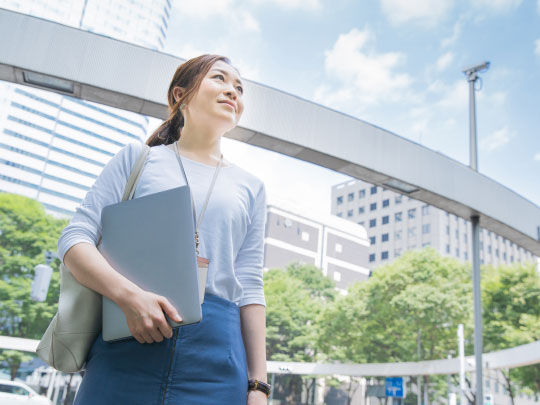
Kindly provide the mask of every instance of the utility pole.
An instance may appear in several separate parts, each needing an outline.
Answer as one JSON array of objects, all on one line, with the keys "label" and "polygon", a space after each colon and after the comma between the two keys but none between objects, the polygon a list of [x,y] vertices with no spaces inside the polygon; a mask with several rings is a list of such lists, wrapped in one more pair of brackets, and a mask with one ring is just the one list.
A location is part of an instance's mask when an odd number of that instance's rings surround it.
[{"label": "utility pole", "polygon": [[[482,358],[483,346],[482,316],[481,295],[480,257],[479,256],[479,215],[471,215],[472,233],[472,260],[474,307],[474,339],[475,359],[476,381],[476,405],[483,405],[483,380],[482,376],[483,366]],[[478,65],[471,66],[464,69],[463,72],[466,76],[469,83],[469,105],[470,127],[470,166],[473,170],[478,171],[477,154],[476,117],[475,86],[476,81],[479,79],[478,73],[487,71],[491,63],[486,61]]]}]

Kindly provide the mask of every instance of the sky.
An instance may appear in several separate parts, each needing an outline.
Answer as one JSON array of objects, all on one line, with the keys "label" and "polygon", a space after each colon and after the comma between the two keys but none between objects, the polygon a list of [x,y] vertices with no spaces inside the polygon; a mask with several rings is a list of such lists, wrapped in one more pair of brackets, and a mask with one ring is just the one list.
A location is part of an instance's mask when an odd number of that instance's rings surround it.
[{"label": "sky", "polygon": [[[464,164],[469,165],[468,84],[462,68],[488,60],[490,64],[488,71],[480,74],[477,96],[478,168],[480,172],[513,190],[534,203],[540,204],[540,0],[197,0],[174,0],[164,52],[186,59],[206,53],[227,55],[243,77],[358,118],[444,154]],[[301,209],[305,207],[326,214],[330,213],[332,185],[352,179],[348,176],[302,161],[224,138],[221,145],[225,157],[259,177],[265,182],[270,202],[285,199]]]}]

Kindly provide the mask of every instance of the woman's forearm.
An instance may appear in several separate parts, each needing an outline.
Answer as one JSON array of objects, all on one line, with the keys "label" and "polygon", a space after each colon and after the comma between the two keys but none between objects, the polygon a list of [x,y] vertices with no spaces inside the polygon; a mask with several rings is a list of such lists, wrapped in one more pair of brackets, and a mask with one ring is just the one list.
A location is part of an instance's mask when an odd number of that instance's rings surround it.
[{"label": "woman's forearm", "polygon": [[262,381],[267,382],[266,349],[266,321],[265,306],[257,304],[250,304],[240,307],[241,315],[241,326],[243,339],[246,353],[248,369],[248,374],[249,378],[256,379]]},{"label": "woman's forearm", "polygon": [[119,305],[127,298],[140,291],[139,287],[116,271],[106,260],[96,247],[95,245],[83,242],[73,246],[68,250],[64,256],[64,264],[79,283],[107,297]]}]

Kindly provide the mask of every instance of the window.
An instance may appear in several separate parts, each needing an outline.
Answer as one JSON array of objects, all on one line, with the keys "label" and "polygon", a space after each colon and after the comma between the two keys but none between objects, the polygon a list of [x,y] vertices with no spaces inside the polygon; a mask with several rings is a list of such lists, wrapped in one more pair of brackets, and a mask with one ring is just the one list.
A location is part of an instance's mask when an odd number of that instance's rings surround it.
[{"label": "window", "polygon": [[416,208],[412,208],[414,209],[409,209],[408,212],[408,218],[410,219],[414,219],[416,215]]},{"label": "window", "polygon": [[429,214],[429,207],[428,205],[424,205],[423,207],[422,205],[422,215],[424,216]]},{"label": "window", "polygon": [[369,223],[369,227],[371,228],[376,226],[376,218],[372,218],[374,219],[370,219]]},{"label": "window", "polygon": [[341,279],[341,273],[337,271],[334,271],[333,276],[334,280],[336,281],[340,281]]},{"label": "window", "polygon": [[416,227],[411,227],[409,228],[408,229],[408,236],[411,237],[415,237],[416,235]]},{"label": "window", "polygon": [[514,256],[510,256],[510,260],[513,264],[514,260]]},{"label": "window", "polygon": [[430,233],[430,224],[423,224],[422,227],[422,232],[423,234],[427,234]]},{"label": "window", "polygon": [[364,189],[360,190],[359,190],[358,194],[358,198],[360,199],[365,197],[365,194],[366,190]]},{"label": "window", "polygon": [[456,254],[455,252],[456,257],[459,257],[459,248],[456,248]]},{"label": "window", "polygon": [[491,245],[488,245],[488,253],[491,254],[492,253],[492,249]]},{"label": "window", "polygon": [[395,234],[394,239],[397,240],[401,240],[402,238],[402,230],[396,230],[394,236]]},{"label": "window", "polygon": [[309,233],[304,231],[303,230],[301,236],[303,241],[309,241]]},{"label": "window", "polygon": [[370,206],[370,211],[372,211],[376,210],[377,206],[377,203],[371,203]]},{"label": "window", "polygon": [[348,196],[348,202],[350,202],[354,200],[354,193],[349,193]]},{"label": "window", "polygon": [[383,234],[382,233],[382,237],[381,241],[383,242],[387,242],[389,239],[389,234],[387,233]]},{"label": "window", "polygon": [[459,232],[457,228],[455,231],[455,235],[456,239],[460,240],[459,239]]},{"label": "window", "polygon": [[465,232],[463,235],[463,239],[466,244],[467,242],[467,235]]},{"label": "window", "polygon": [[370,238],[369,236],[370,244],[370,245],[374,245],[376,242],[376,236],[371,236]]},{"label": "window", "polygon": [[[31,395],[29,391],[22,387],[8,384],[0,384],[0,392],[1,392],[18,395],[26,396]],[[15,398],[14,401],[18,401]]]},{"label": "window", "polygon": [[337,205],[341,205],[343,202],[343,196],[339,196],[338,198],[337,196]]},{"label": "window", "polygon": [[341,212],[337,213],[338,218],[339,217],[342,217],[344,215],[342,214],[344,213]]},{"label": "window", "polygon": [[373,253],[369,255],[369,262],[374,262],[375,260],[375,254]]},{"label": "window", "polygon": [[401,254],[401,248],[398,248],[394,250],[394,255],[395,257],[399,257]]},{"label": "window", "polygon": [[402,220],[402,212],[397,212],[394,214],[395,220],[395,222],[401,222]]},{"label": "window", "polygon": [[429,242],[424,242],[423,244],[422,242],[422,247],[425,247],[430,246],[431,243]]},{"label": "window", "polygon": [[388,251],[385,251],[381,252],[381,260],[385,260],[388,259]]},{"label": "window", "polygon": [[340,253],[342,252],[342,245],[338,243],[336,243],[335,246],[335,252]]},{"label": "window", "polygon": [[507,260],[507,257],[506,252],[503,252],[503,259],[506,260]]},{"label": "window", "polygon": [[395,203],[396,205],[401,203],[402,201],[402,195],[398,195],[396,196],[395,197]]},{"label": "window", "polygon": [[358,224],[362,226],[364,225],[364,221],[359,221]]},{"label": "window", "polygon": [[464,259],[467,260],[468,260],[468,253],[466,252],[464,252]]},{"label": "window", "polygon": [[377,193],[377,186],[372,186],[370,189],[370,194],[372,195]]},{"label": "window", "polygon": [[358,212],[359,214],[363,214],[365,212],[365,208],[366,207],[362,206],[358,208]]},{"label": "window", "polygon": [[446,253],[450,253],[450,245],[448,244],[446,244]]},{"label": "window", "polygon": [[479,249],[482,250],[483,250],[483,242],[480,242],[479,245],[480,246]]},{"label": "window", "polygon": [[347,213],[347,217],[352,217],[353,215],[353,210],[351,209],[352,210],[348,210]]},{"label": "window", "polygon": [[495,253],[496,253],[496,257],[499,258],[499,250],[500,249],[496,248]]},{"label": "window", "polygon": [[383,207],[388,207],[389,205],[389,199],[386,199],[382,201],[382,207],[385,208]]},{"label": "window", "polygon": [[382,224],[385,225],[383,224],[388,224],[389,222],[389,216],[387,215],[385,216],[383,216],[382,219]]},{"label": "window", "polygon": [[446,234],[449,235],[450,235],[450,229],[449,225],[446,225]]}]

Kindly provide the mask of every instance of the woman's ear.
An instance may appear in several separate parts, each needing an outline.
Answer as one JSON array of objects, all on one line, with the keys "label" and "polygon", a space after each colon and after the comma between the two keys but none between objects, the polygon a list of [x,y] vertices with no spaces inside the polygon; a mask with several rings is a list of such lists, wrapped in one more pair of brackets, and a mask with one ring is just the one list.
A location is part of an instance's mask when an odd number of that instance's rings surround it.
[{"label": "woman's ear", "polygon": [[175,102],[179,102],[178,101],[181,97],[184,91],[184,89],[183,87],[175,86],[173,89],[173,95]]}]

